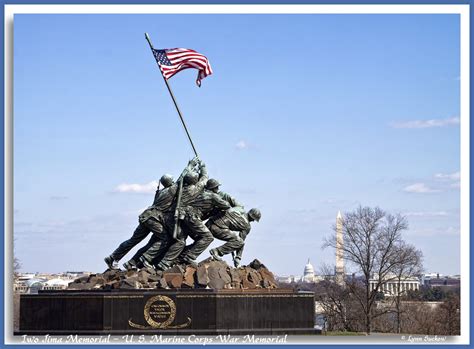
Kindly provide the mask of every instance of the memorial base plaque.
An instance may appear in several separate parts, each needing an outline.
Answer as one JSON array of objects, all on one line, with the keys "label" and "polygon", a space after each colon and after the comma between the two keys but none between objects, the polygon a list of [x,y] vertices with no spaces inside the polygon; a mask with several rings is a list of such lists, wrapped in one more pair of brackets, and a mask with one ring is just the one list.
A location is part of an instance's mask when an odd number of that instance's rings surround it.
[{"label": "memorial base plaque", "polygon": [[21,295],[20,304],[20,326],[17,335],[30,334],[48,334],[52,335],[81,334],[87,335],[104,334],[126,334],[203,335],[232,334],[240,335],[253,334],[271,335],[276,334],[315,334],[314,323],[314,293],[280,289],[243,290],[171,289],[169,290],[68,291],[43,291],[36,295]]}]

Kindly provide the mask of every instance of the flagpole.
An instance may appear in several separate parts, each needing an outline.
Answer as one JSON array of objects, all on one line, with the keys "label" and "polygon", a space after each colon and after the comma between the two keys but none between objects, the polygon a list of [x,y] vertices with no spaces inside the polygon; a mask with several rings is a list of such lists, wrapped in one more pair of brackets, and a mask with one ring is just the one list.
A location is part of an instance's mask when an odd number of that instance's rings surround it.
[{"label": "flagpole", "polygon": [[[162,73],[162,76],[169,92],[177,111],[183,126],[191,145],[193,150],[196,157],[198,157],[198,154],[191,138],[185,122],[175,98],[170,86],[167,80]],[[146,40],[148,41],[150,48],[152,50],[152,54],[154,48],[148,35],[148,33],[145,33]],[[161,69],[158,62],[157,60],[157,64],[161,73]]]}]

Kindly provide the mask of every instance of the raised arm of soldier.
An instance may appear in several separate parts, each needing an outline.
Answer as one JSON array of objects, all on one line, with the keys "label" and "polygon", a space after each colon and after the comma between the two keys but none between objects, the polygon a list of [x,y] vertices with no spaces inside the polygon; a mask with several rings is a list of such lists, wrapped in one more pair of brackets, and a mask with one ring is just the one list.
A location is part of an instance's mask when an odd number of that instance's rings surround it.
[{"label": "raised arm of soldier", "polygon": [[181,179],[183,179],[186,173],[195,171],[194,170],[194,169],[199,162],[200,161],[198,157],[196,156],[188,162],[188,164],[181,174],[176,182],[178,183]]},{"label": "raised arm of soldier", "polygon": [[208,180],[208,174],[205,163],[201,160],[199,158],[199,170],[200,174],[199,175],[199,179],[195,186],[196,186],[196,190],[200,192],[203,191]]}]

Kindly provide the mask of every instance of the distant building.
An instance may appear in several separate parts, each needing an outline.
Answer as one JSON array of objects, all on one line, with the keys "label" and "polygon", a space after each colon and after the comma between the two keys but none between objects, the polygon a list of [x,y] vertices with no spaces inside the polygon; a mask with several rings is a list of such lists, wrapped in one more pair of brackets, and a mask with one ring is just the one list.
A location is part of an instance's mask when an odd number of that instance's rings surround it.
[{"label": "distant building", "polygon": [[18,273],[17,275],[17,279],[21,281],[23,281],[35,278],[35,275],[37,274],[31,273]]},{"label": "distant building", "polygon": [[66,271],[62,276],[67,278],[71,278],[73,279],[78,278],[84,276],[89,276],[93,273],[85,271],[84,271]]},{"label": "distant building", "polygon": [[67,289],[68,286],[70,282],[74,282],[73,281],[72,279],[66,279],[57,278],[49,280],[43,285],[43,290],[62,290]]},{"label": "distant building", "polygon": [[450,287],[454,288],[461,287],[461,280],[459,279],[454,279],[450,277],[443,277],[445,278],[433,279],[429,280],[427,285],[425,286],[432,287]]},{"label": "distant building", "polygon": [[[416,277],[402,277],[400,281],[394,276],[388,276],[386,280],[385,280],[380,287],[379,292],[382,292],[387,297],[400,295],[411,291],[419,290],[420,286],[420,280]],[[373,277],[373,278],[369,280],[369,286],[371,291],[375,290],[379,281],[377,277]]]},{"label": "distant building", "polygon": [[23,281],[16,280],[13,285],[14,293],[22,294],[27,293],[28,293],[28,288],[27,284]]},{"label": "distant building", "polygon": [[446,276],[442,274],[436,273],[427,273],[422,278],[423,285],[427,287],[439,287],[456,288],[460,287],[461,278],[460,275]]},{"label": "distant building", "polygon": [[430,281],[430,280],[434,279],[438,279],[441,277],[443,277],[443,275],[439,273],[427,273],[422,276],[422,284],[429,287]]},{"label": "distant building", "polygon": [[34,294],[38,293],[39,290],[42,290],[45,284],[46,280],[44,279],[36,278],[32,278],[34,279],[30,279],[25,282],[27,287],[27,291],[26,293]]},{"label": "distant building", "polygon": [[310,283],[314,282],[315,275],[313,266],[312,265],[310,262],[310,260],[308,257],[308,261],[306,265],[305,264],[304,272],[303,276],[301,280],[303,282]]},{"label": "distant building", "polygon": [[291,276],[276,276],[276,280],[280,283],[286,283],[288,284],[297,282],[298,279],[299,278],[293,275],[289,275]]},{"label": "distant building", "polygon": [[281,283],[296,283],[300,282],[305,283],[315,283],[321,281],[323,278],[315,274],[314,268],[310,261],[308,257],[308,261],[304,268],[303,275],[304,276],[296,276],[292,275],[288,276],[278,276],[277,275],[276,280]]},{"label": "distant building", "polygon": [[[20,273],[16,275],[14,280],[13,287],[14,293],[33,294],[38,293],[39,290],[62,290],[67,289],[69,283],[73,282],[75,278],[75,274],[67,273],[56,274],[42,273]],[[91,273],[82,272],[78,272],[77,275],[81,276],[85,274],[86,275]]]},{"label": "distant building", "polygon": [[308,261],[305,266],[303,276],[298,280],[304,283],[315,283],[323,280],[324,279],[320,276],[316,275],[314,268],[311,263],[309,258],[308,257]]}]

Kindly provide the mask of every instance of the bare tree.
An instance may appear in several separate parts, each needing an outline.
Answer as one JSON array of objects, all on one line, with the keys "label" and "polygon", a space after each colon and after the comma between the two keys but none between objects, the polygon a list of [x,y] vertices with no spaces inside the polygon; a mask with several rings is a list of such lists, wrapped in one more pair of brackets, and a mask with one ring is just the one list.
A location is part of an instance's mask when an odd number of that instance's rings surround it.
[{"label": "bare tree", "polygon": [[455,294],[451,294],[443,303],[440,307],[439,312],[440,313],[439,320],[440,323],[443,324],[445,334],[450,335],[460,335],[460,297]]},{"label": "bare tree", "polygon": [[327,329],[331,331],[337,330],[346,331],[350,331],[354,330],[352,325],[353,323],[350,312],[348,310],[351,304],[351,296],[348,289],[335,282],[334,271],[334,266],[322,265],[319,271],[320,275],[324,276],[323,280],[317,283],[315,290],[315,299],[317,303],[322,310],[327,322]]},{"label": "bare tree", "polygon": [[[21,268],[21,264],[19,259],[18,258],[14,256],[13,260],[13,273],[14,279],[16,279]],[[13,248],[14,254],[15,256],[15,246],[16,238],[14,238],[13,243]]]},{"label": "bare tree", "polygon": [[[19,326],[20,306],[20,295],[15,292],[13,294],[13,322],[14,330],[17,331],[19,330]],[[13,259],[13,282],[17,281],[19,277],[19,273],[21,268],[21,264],[19,259],[18,258],[14,256]]]},{"label": "bare tree", "polygon": [[411,302],[406,308],[403,314],[404,320],[402,324],[402,331],[406,333],[434,335],[437,334],[441,334],[440,332],[439,325],[437,319],[437,310],[432,308],[430,305],[424,302]]},{"label": "bare tree", "polygon": [[402,299],[407,295],[402,289],[402,282],[413,277],[419,277],[423,270],[422,262],[423,256],[421,251],[401,240],[397,247],[397,256],[393,271],[396,284],[396,291],[394,300],[395,306],[397,333],[401,333],[402,329],[402,312],[404,311],[402,307]]},{"label": "bare tree", "polygon": [[[354,211],[345,214],[341,221],[344,245],[342,245],[343,257],[346,263],[350,264],[361,277],[355,282],[345,283],[359,304],[364,318],[364,328],[367,334],[371,333],[373,319],[388,311],[387,309],[380,311],[376,309],[375,304],[383,285],[392,279],[399,261],[399,247],[403,242],[401,234],[408,226],[405,217],[398,215],[391,215],[378,208],[360,207]],[[325,240],[324,247],[336,248],[336,234],[333,234]],[[362,289],[356,286],[362,284]]]},{"label": "bare tree", "polygon": [[18,273],[21,267],[21,264],[18,258],[14,257],[13,264],[13,269],[15,276]]}]

